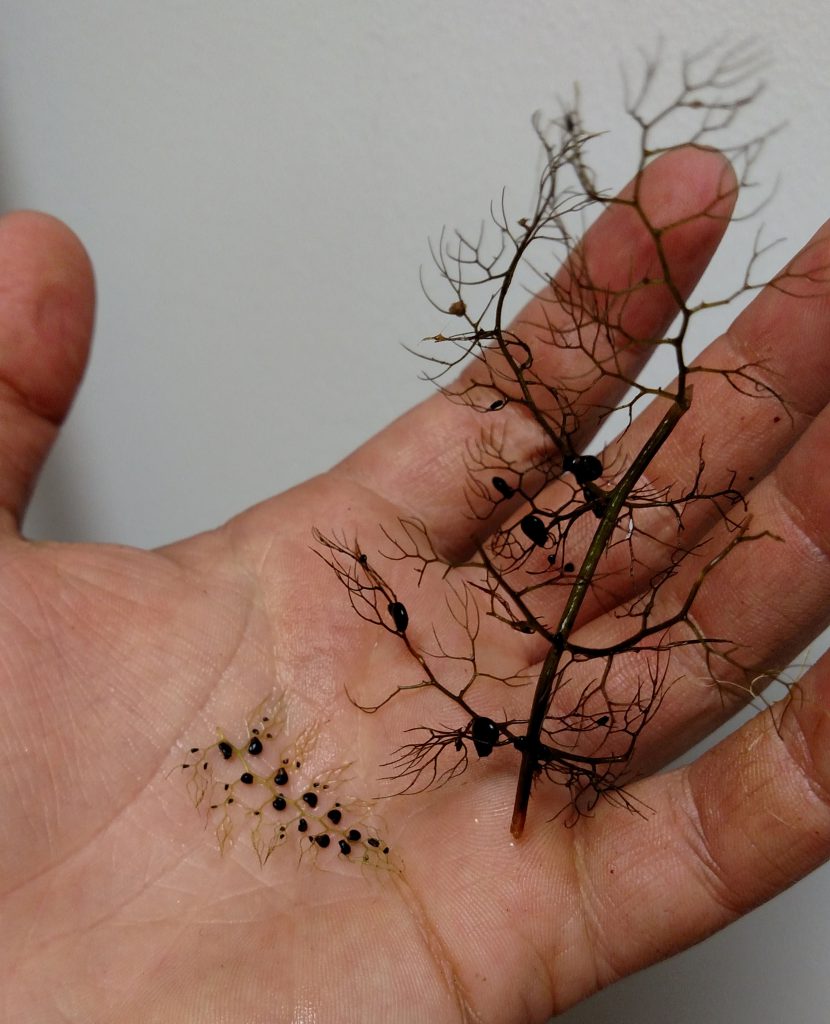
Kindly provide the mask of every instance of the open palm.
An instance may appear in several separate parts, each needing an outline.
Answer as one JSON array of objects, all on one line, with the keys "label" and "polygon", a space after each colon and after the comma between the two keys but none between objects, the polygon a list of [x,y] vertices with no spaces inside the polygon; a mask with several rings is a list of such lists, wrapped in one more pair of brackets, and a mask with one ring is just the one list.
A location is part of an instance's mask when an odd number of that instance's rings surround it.
[{"label": "open palm", "polygon": [[[4,825],[0,861],[4,1019],[10,1022],[363,1021],[542,1021],[601,986],[698,940],[808,872],[830,854],[830,660],[811,670],[777,730],[763,713],[690,767],[632,783],[631,794],[650,809],[643,817],[605,804],[571,828],[553,820],[562,795],[539,788],[521,841],[508,833],[517,762],[515,751],[501,750],[443,789],[384,801],[368,813],[390,847],[391,870],[330,849],[312,851],[294,826],[283,847],[260,867],[243,823],[220,857],[214,833],[193,810],[178,762],[215,740],[215,723],[238,737],[247,711],[275,690],[283,695],[289,722],[317,725],[318,739],[308,763],[320,770],[350,765],[332,787],[334,797],[369,796],[405,729],[424,724],[424,693],[405,695],[371,717],[357,710],[348,695],[380,695],[411,679],[412,668],[396,639],[356,617],[339,582],[313,549],[312,527],[359,535],[366,551],[377,547],[380,525],[417,514],[447,558],[463,559],[472,529],[464,515],[463,458],[478,423],[471,413],[436,396],[400,420],[331,472],[245,513],[219,529],[156,552],[101,546],[29,543],[17,529],[33,479],[75,392],[86,357],[92,317],[92,277],[82,248],[65,228],[45,216],[19,213],[0,223],[0,559],[0,801]],[[681,480],[695,472],[701,423],[719,442],[718,466],[736,468],[748,490],[753,523],[783,538],[759,556],[736,551],[706,588],[698,614],[706,626],[741,641],[758,667],[787,661],[821,628],[830,602],[827,457],[830,452],[830,297],[811,274],[809,298],[771,291],[760,295],[719,345],[754,354],[775,377],[792,416],[775,418],[769,404],[726,394],[714,380],[651,471]],[[708,205],[724,170],[715,154],[691,151],[668,155],[647,171],[653,215],[675,221]],[[724,718],[724,701],[704,686],[671,693],[640,754],[643,773],[665,764]],[[654,254],[627,214],[612,211],[591,230],[592,280],[611,282],[618,253],[633,254],[634,272],[646,273]],[[674,278],[690,289],[720,238],[721,220],[703,219],[678,230],[671,248]],[[427,580],[408,605],[413,632],[443,613],[437,584]],[[531,671],[540,651],[517,643],[493,651],[514,674]],[[826,231],[800,256],[799,275],[829,265],[830,235]],[[657,334],[671,315],[671,303],[651,299],[632,313]],[[603,631],[604,616],[597,607],[581,627],[587,635]],[[530,425],[516,424],[530,450],[537,441]]]}]

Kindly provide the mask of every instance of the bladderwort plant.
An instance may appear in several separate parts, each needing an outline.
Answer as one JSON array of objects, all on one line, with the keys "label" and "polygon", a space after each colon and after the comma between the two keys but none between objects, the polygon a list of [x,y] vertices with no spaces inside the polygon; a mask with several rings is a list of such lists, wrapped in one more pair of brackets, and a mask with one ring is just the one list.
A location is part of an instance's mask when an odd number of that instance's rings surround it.
[{"label": "bladderwort plant", "polygon": [[[696,472],[690,482],[652,481],[650,468],[696,400],[695,382],[716,374],[736,393],[768,404],[775,419],[790,415],[769,373],[752,361],[715,365],[694,356],[697,328],[709,311],[732,305],[761,287],[809,289],[809,276],[788,271],[764,280],[762,235],[756,230],[736,278],[711,294],[691,296],[670,261],[672,237],[693,220],[656,221],[644,199],[644,172],[653,160],[684,147],[717,148],[726,158],[718,194],[695,218],[727,221],[739,193],[752,204],[737,219],[756,215],[765,202],[756,189],[755,168],[771,132],[742,136],[742,115],[761,93],[759,54],[745,45],[711,49],[683,60],[671,92],[665,93],[661,60],[645,58],[635,81],[625,82],[625,113],[637,140],[633,184],[620,195],[603,188],[590,164],[597,135],[585,121],[578,94],[552,120],[532,120],[544,159],[531,205],[518,217],[503,194],[475,235],[445,230],[431,251],[439,285],[424,288],[446,326],[426,341],[427,376],[451,402],[460,403],[482,420],[478,441],[467,450],[467,494],[473,555],[460,561],[443,556],[423,522],[413,517],[380,525],[386,542],[371,552],[333,526],[314,533],[318,551],[340,580],[357,615],[398,639],[412,670],[390,680],[388,692],[371,704],[350,693],[353,704],[374,715],[396,701],[423,701],[427,690],[444,710],[403,737],[381,772],[401,794],[449,784],[472,764],[502,748],[514,752],[517,788],[510,832],[522,836],[535,784],[564,786],[566,821],[587,812],[602,798],[639,810],[625,786],[637,771],[637,748],[670,690],[690,683],[679,655],[696,647],[706,680],[729,700],[754,699],[783,666],[750,669],[734,639],[707,633],[695,616],[699,593],[739,545],[779,543],[776,537],[754,527],[736,470],[708,470],[718,437],[699,436]],[[635,216],[653,253],[650,272],[630,275],[613,289],[593,277],[582,231],[593,215],[618,209]],[[507,650],[520,638],[536,670],[517,674],[484,660],[480,636],[502,629]],[[412,598],[429,575],[441,580],[448,614],[435,621]],[[533,281],[543,289],[533,319],[507,320],[516,297]],[[643,333],[638,310],[652,297],[667,309],[664,334]],[[576,641],[577,628],[599,610],[613,612],[614,631]],[[672,371],[662,385],[642,376],[645,361],[659,349],[669,353]],[[600,427],[619,431],[602,450],[587,450]],[[612,254],[622,270],[636,262],[630,253]],[[530,458],[523,442],[530,429],[536,434]],[[567,372],[550,373],[552,361]]]}]

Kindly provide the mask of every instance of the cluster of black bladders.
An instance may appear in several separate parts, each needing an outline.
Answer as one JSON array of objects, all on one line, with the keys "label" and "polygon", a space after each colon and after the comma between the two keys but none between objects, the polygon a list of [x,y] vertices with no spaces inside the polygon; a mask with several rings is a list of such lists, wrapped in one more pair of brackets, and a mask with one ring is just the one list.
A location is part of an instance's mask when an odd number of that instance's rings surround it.
[{"label": "cluster of black bladders", "polygon": [[[580,485],[584,488],[602,475],[603,469],[601,462],[597,457],[589,455],[585,456],[568,455],[563,458],[563,471],[572,473]],[[550,528],[536,512],[525,514],[518,524],[523,534],[537,547],[543,547],[549,539]],[[492,484],[495,490],[506,499],[512,497],[515,491],[501,476],[492,477]],[[596,494],[586,492],[586,497],[593,501]]]},{"label": "cluster of black bladders", "polygon": [[[372,850],[387,855],[390,849],[373,835],[365,838],[360,829],[353,827],[343,831],[337,841],[337,846],[341,854],[348,857],[353,853],[353,844],[362,843]],[[236,756],[250,756],[257,757],[263,753],[263,742],[259,735],[260,729],[253,729],[248,740],[242,747],[237,748],[224,738],[214,745],[224,761],[229,761]],[[301,802],[310,810],[315,810],[319,803],[318,789],[329,789],[326,782],[314,782],[312,787],[301,794],[297,801],[278,793],[269,802],[275,812],[285,812],[290,804],[299,807]],[[239,774],[237,781],[248,788],[256,783],[286,787],[290,781],[288,768],[290,758],[285,758],[273,775],[260,776],[246,769]],[[309,821],[305,814],[296,818],[296,829],[299,834],[306,836],[312,846],[324,849],[331,845],[332,837],[325,831],[313,835],[309,834]],[[324,815],[316,820],[325,826],[340,826],[344,812],[340,803],[336,802]],[[389,609],[399,631],[403,632],[408,624],[408,617],[404,605],[392,602]],[[233,782],[224,782],[223,788],[226,795],[223,802],[210,804],[210,809],[215,810],[224,805],[235,805],[235,799],[232,793]],[[285,838],[289,823],[279,826],[279,842]],[[262,808],[247,808],[254,817],[262,817]],[[190,754],[198,754],[202,752],[201,748],[191,746]],[[199,764],[185,763],[183,769],[199,767]],[[209,761],[205,761],[200,767],[206,772],[209,767]],[[293,767],[300,768],[302,763],[296,759]],[[272,738],[272,733],[266,733],[268,739]]]}]

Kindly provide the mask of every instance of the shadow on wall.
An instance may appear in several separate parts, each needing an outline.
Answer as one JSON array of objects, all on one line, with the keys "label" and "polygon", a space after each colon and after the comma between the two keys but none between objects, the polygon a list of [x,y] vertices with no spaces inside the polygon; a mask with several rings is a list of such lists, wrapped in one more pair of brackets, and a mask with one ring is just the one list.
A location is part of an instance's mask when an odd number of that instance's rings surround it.
[{"label": "shadow on wall", "polygon": [[96,524],[99,518],[93,505],[93,491],[87,479],[88,471],[77,445],[77,435],[70,433],[61,436],[43,468],[23,523],[23,535],[29,539],[74,542],[83,542],[106,539],[96,534]]}]

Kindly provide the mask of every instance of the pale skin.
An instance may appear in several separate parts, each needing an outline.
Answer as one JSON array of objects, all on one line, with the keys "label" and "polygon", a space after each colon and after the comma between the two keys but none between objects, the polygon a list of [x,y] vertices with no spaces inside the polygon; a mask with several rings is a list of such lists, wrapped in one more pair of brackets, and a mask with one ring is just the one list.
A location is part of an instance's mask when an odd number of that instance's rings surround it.
[{"label": "pale skin", "polygon": [[[420,796],[391,798],[376,809],[403,873],[298,861],[298,843],[260,867],[243,837],[220,857],[213,833],[194,812],[175,766],[190,745],[211,743],[216,722],[230,727],[275,686],[318,727],[330,763],[352,762],[350,787],[363,796],[406,728],[422,724],[442,706],[433,694],[406,695],[373,717],[360,714],[346,694],[381,693],[412,670],[395,637],[357,619],[333,574],[312,550],[311,527],[357,532],[371,553],[379,524],[416,513],[447,556],[464,557],[472,527],[463,513],[463,453],[481,424],[468,410],[431,397],[330,472],[242,514],[216,530],[153,553],[109,546],[30,543],[20,535],[21,518],[39,468],[72,401],[87,359],[93,314],[93,276],[82,246],[67,228],[45,215],[23,213],[0,221],[0,793],[4,838],[0,851],[1,1013],[7,1022],[281,1022],[285,1021],[542,1022],[603,986],[704,938],[820,865],[830,854],[830,656],[810,668],[777,730],[764,712],[687,768],[649,776],[722,721],[725,705],[710,686],[675,687],[643,743],[631,793],[649,809],[641,816],[603,803],[571,829],[552,819],[563,799],[553,788],[536,788],[522,839],[509,833],[518,758],[508,749],[473,765],[463,780]],[[716,345],[763,360],[790,412],[727,391],[722,381],[700,380],[693,409],[652,467],[652,476],[694,474],[701,430],[717,440],[712,466],[738,469],[756,527],[782,538],[734,552],[702,590],[695,619],[741,642],[751,664],[785,663],[824,626],[830,601],[830,410],[830,280],[830,227],[824,226],[797,265],[798,274],[816,271],[803,296],[762,292]],[[711,152],[674,153],[649,169],[647,204],[656,219],[676,220],[706,205],[723,181],[723,161]],[[651,253],[628,215],[618,212],[602,219],[589,240],[594,280],[613,282],[615,252],[634,252],[635,269],[647,272]],[[674,277],[689,288],[710,258],[724,225],[712,218],[677,229],[671,252]],[[532,670],[541,653],[488,628],[484,641],[516,672]],[[411,631],[440,605],[437,580],[410,599]],[[668,312],[651,293],[634,314],[659,333]],[[582,637],[602,634],[604,612],[595,606],[582,623]],[[529,449],[537,440],[528,424],[516,424]],[[695,678],[694,653],[682,665]]]}]

